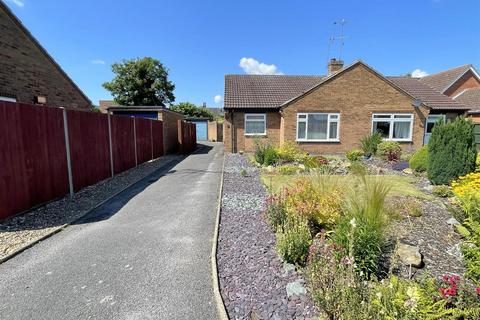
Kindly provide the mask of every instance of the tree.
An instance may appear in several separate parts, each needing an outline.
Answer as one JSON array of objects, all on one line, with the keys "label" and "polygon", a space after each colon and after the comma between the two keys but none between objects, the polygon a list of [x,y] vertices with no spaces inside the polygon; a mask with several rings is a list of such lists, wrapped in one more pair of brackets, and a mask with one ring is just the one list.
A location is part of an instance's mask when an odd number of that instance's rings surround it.
[{"label": "tree", "polygon": [[127,60],[112,65],[112,71],[116,74],[112,81],[104,83],[103,87],[111,92],[114,99],[119,105],[136,106],[163,106],[176,100],[173,93],[175,87],[173,83],[168,80],[168,70],[159,60],[148,57]]},{"label": "tree", "polygon": [[205,107],[199,107],[192,103],[188,102],[182,102],[176,105],[172,105],[168,108],[174,111],[179,112],[189,117],[196,118],[206,118],[212,121],[216,118],[212,111]]},{"label": "tree", "polygon": [[469,120],[461,117],[452,122],[448,123],[440,121],[435,124],[431,137],[428,144],[428,169],[427,167],[428,178],[435,184],[447,184],[456,179],[475,170],[475,164],[477,152],[474,134],[474,124]]}]

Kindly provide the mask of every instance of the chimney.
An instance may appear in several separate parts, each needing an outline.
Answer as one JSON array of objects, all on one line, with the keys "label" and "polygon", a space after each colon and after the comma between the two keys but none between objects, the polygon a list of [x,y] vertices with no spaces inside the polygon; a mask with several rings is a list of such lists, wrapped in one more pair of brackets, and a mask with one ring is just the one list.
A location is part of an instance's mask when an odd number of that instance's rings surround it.
[{"label": "chimney", "polygon": [[339,71],[343,68],[343,61],[341,60],[337,60],[334,58],[330,60],[328,64],[328,76],[329,76]]}]

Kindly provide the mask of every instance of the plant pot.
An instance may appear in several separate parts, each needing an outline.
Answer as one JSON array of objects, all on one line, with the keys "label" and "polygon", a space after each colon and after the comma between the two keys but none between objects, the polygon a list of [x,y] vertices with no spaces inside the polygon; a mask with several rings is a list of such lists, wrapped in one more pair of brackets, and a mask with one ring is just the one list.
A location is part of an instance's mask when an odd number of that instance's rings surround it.
[{"label": "plant pot", "polygon": [[371,155],[363,155],[363,160],[369,160],[371,157]]}]

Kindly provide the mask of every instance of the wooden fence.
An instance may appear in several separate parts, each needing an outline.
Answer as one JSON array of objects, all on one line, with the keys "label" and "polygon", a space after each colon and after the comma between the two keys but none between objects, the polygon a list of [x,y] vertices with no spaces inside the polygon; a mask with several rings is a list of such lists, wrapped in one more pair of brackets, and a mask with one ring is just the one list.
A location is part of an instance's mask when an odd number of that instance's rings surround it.
[{"label": "wooden fence", "polygon": [[186,154],[190,153],[197,148],[196,131],[196,127],[195,123],[189,122],[184,121],[186,120],[178,120],[178,137],[180,149],[180,153]]},{"label": "wooden fence", "polygon": [[137,165],[163,155],[163,125],[162,121],[86,112],[0,101],[0,220],[37,205],[63,196],[129,169]]}]

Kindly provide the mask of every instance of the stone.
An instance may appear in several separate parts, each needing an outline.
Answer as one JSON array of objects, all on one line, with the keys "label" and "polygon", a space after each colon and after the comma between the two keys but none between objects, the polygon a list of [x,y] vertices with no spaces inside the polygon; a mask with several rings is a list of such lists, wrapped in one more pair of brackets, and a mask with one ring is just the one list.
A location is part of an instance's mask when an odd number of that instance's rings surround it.
[{"label": "stone", "polygon": [[269,173],[272,173],[274,170],[273,166],[269,165],[270,166],[266,167],[266,171]]},{"label": "stone", "polygon": [[453,217],[447,220],[447,224],[452,225],[459,225],[460,223]]},{"label": "stone", "polygon": [[284,276],[287,276],[295,272],[296,268],[295,265],[285,262],[284,262],[283,266]]},{"label": "stone", "polygon": [[286,288],[287,296],[287,297],[296,296],[304,295],[306,294],[306,290],[305,288],[298,280],[287,284]]},{"label": "stone", "polygon": [[422,267],[422,256],[419,251],[419,248],[415,246],[407,245],[409,244],[400,243],[397,249],[396,254],[400,260],[403,264],[408,266],[411,265],[414,267],[418,268]]},{"label": "stone", "polygon": [[410,168],[406,168],[402,170],[403,173],[408,174],[412,174],[414,173],[412,169]]}]

